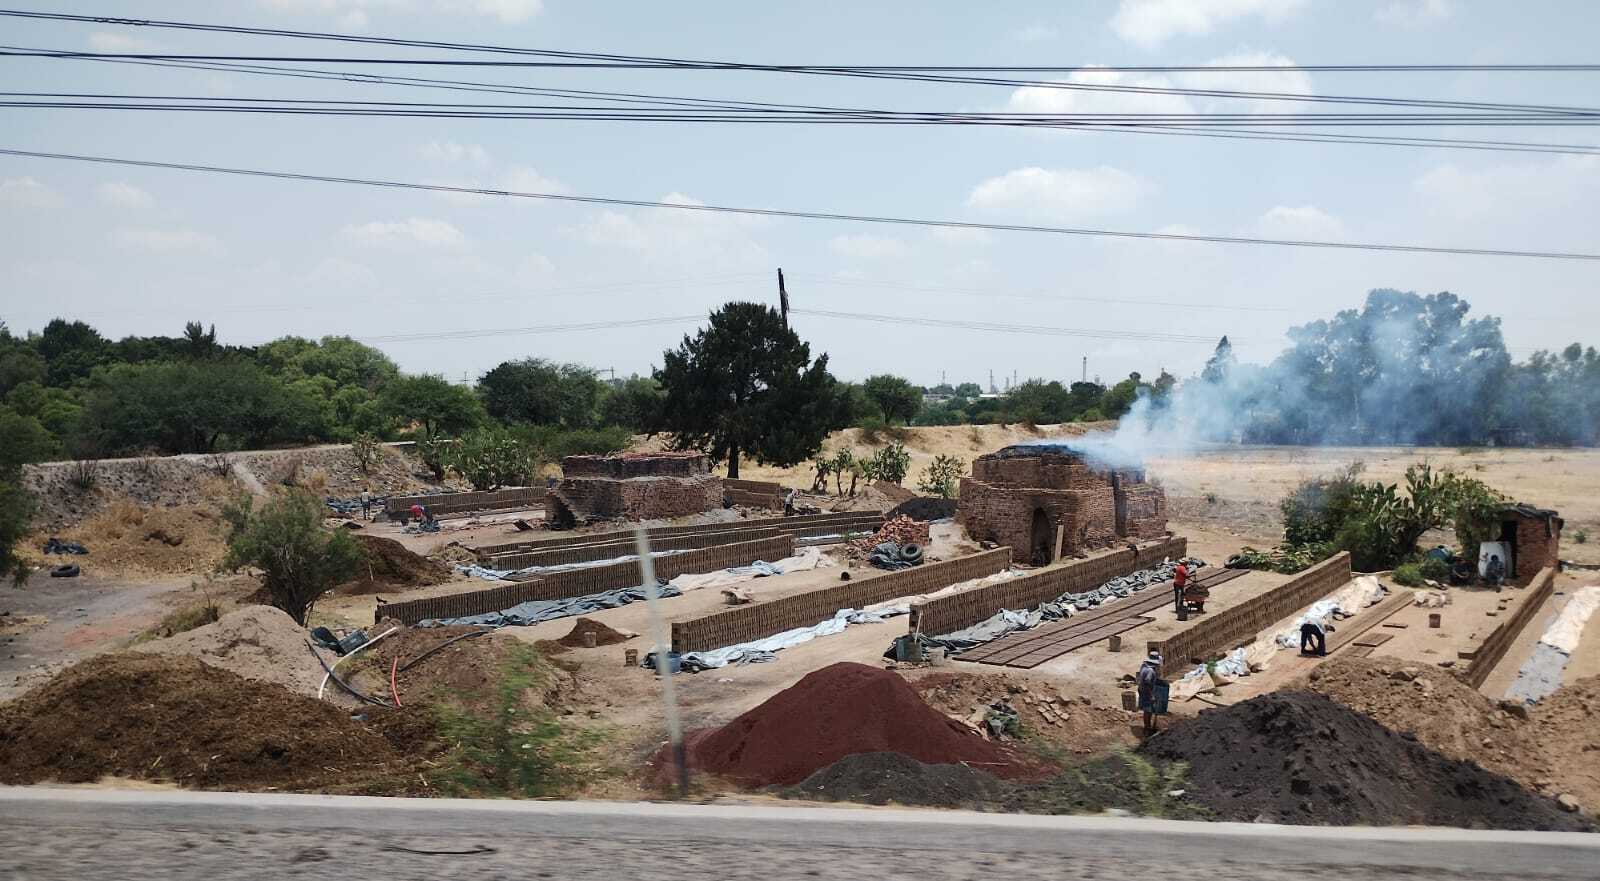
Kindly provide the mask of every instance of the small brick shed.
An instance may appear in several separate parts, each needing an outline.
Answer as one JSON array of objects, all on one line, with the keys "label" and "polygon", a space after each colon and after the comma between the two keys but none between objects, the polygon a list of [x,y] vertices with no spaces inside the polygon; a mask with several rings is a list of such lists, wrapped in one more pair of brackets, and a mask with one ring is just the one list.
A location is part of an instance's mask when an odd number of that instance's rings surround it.
[{"label": "small brick shed", "polygon": [[1499,513],[1501,528],[1498,540],[1509,543],[1512,548],[1511,574],[1514,579],[1522,580],[1530,579],[1545,567],[1559,568],[1560,537],[1564,522],[1557,512],[1525,504],[1504,506]]},{"label": "small brick shed", "polygon": [[693,452],[665,452],[661,453],[628,453],[605,456],[568,456],[562,460],[563,477],[547,493],[547,518],[552,528],[564,528],[609,519],[637,520],[679,517],[721,507],[724,494],[722,480],[711,474],[706,456]]},{"label": "small brick shed", "polygon": [[1114,469],[1098,465],[1066,444],[1025,444],[1008,447],[974,460],[972,477],[962,479],[958,517],[970,537],[1011,547],[1017,560],[1039,564],[1125,540],[1157,539],[1167,532],[1167,503],[1162,488],[1147,482],[1141,468]]}]

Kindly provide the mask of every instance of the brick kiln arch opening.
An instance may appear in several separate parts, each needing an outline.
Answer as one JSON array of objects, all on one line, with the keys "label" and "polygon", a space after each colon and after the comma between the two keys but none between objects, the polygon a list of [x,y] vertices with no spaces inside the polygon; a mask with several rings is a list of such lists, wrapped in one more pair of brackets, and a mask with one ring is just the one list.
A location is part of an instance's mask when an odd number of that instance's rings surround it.
[{"label": "brick kiln arch opening", "polygon": [[1053,561],[1054,547],[1054,532],[1048,512],[1042,506],[1034,509],[1031,522],[1030,539],[1030,561],[1035,565],[1046,565]]}]

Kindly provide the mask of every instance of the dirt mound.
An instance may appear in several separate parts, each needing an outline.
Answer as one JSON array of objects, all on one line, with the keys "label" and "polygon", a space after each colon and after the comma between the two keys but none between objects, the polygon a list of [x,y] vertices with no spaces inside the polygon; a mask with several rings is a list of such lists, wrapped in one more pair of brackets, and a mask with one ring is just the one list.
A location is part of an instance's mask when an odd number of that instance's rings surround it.
[{"label": "dirt mound", "polygon": [[1579,680],[1558,690],[1542,700],[1532,712],[1537,742],[1551,771],[1544,782],[1548,791],[1569,794],[1592,816],[1600,816],[1600,675]]},{"label": "dirt mound", "polygon": [[218,621],[177,635],[136,646],[137,652],[194,657],[209,665],[227,670],[248,679],[279,684],[298,694],[314,697],[324,672],[305,645],[306,631],[284,612],[270,606],[248,606],[223,616]]},{"label": "dirt mound", "polygon": [[[513,637],[467,626],[404,629],[383,639],[350,663],[358,666],[350,681],[356,688],[374,697],[391,698],[393,686],[397,686],[402,704],[447,703],[473,708],[491,707],[498,698],[498,690],[513,664],[536,664],[536,660],[518,654],[531,651]],[[573,676],[552,664],[543,664],[538,682],[542,702],[553,709],[562,705],[575,688]],[[373,637],[389,629],[381,626],[368,631]],[[398,667],[414,663],[410,668],[400,673]]]},{"label": "dirt mound", "polygon": [[448,566],[412,552],[393,539],[358,534],[353,537],[362,548],[364,559],[357,579],[340,586],[338,593],[346,595],[362,595],[444,583],[452,578],[453,570]]},{"label": "dirt mound", "polygon": [[1023,683],[1001,675],[939,670],[907,681],[933,707],[959,720],[971,720],[995,702],[1006,700],[1019,713],[1022,723],[1030,732],[1060,751],[1078,756],[1090,756],[1116,745],[1136,746],[1131,714],[1119,707],[1097,706],[1085,695],[1036,683]]},{"label": "dirt mound", "polygon": [[696,733],[689,741],[691,767],[750,785],[792,785],[846,756],[874,752],[898,752],[928,764],[968,764],[1004,777],[1033,776],[1040,772],[1032,763],[980,737],[923,702],[905,680],[891,672],[855,663],[837,663],[817,671],[720,728]]},{"label": "dirt mound", "polygon": [[378,767],[398,757],[387,739],[352,720],[348,712],[268,683],[255,682],[188,657],[131,653],[99,656],[74,666],[21,698],[0,707],[0,783],[28,784],[46,781],[91,782],[105,775],[175,782],[205,788],[312,787]]},{"label": "dirt mound", "polygon": [[575,623],[571,632],[557,640],[560,645],[570,648],[585,647],[584,634],[591,632],[595,634],[595,645],[600,646],[613,645],[634,638],[635,634],[624,633],[592,619],[580,617]]},{"label": "dirt mound", "polygon": [[1189,794],[1223,819],[1249,821],[1262,817],[1275,822],[1323,825],[1430,825],[1511,829],[1586,830],[1588,825],[1550,800],[1533,794],[1510,779],[1490,773],[1475,764],[1449,759],[1322,695],[1305,691],[1285,691],[1265,695],[1224,709],[1203,711],[1196,719],[1180,721],[1141,747],[1148,758],[1189,763]]},{"label": "dirt mound", "polygon": [[812,774],[800,783],[781,792],[782,797],[828,801],[847,801],[878,805],[896,804],[912,806],[969,807],[989,803],[1003,796],[1010,786],[987,772],[963,765],[945,764],[925,764],[897,752],[873,752],[847,756]]},{"label": "dirt mound", "polygon": [[[127,499],[118,499],[76,527],[59,533],[60,538],[81,543],[89,549],[89,555],[70,559],[82,567],[85,574],[131,573],[136,574],[204,574],[213,571],[226,553],[223,537],[225,529],[217,503],[210,501],[167,507],[146,507]],[[52,556],[37,558],[52,563],[60,562],[62,558]]]}]

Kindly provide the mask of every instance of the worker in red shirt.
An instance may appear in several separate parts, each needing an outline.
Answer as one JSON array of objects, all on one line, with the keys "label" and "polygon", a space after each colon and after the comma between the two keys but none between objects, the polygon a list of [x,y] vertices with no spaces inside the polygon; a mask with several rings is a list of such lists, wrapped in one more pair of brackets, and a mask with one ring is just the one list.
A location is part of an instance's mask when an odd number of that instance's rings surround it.
[{"label": "worker in red shirt", "polygon": [[1173,578],[1175,602],[1175,612],[1182,616],[1184,590],[1189,579],[1189,572],[1185,563],[1181,559],[1175,568]]}]

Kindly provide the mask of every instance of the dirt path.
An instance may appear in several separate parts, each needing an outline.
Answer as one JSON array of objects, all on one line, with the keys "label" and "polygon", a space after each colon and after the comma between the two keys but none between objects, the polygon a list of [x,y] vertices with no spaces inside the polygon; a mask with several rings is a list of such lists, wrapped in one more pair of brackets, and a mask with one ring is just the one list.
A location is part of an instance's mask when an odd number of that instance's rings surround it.
[{"label": "dirt path", "polygon": [[0,701],[10,700],[75,661],[124,644],[128,639],[160,621],[176,602],[188,596],[187,579],[144,581],[85,577],[74,579],[33,578],[25,588],[0,588],[0,635]]}]

